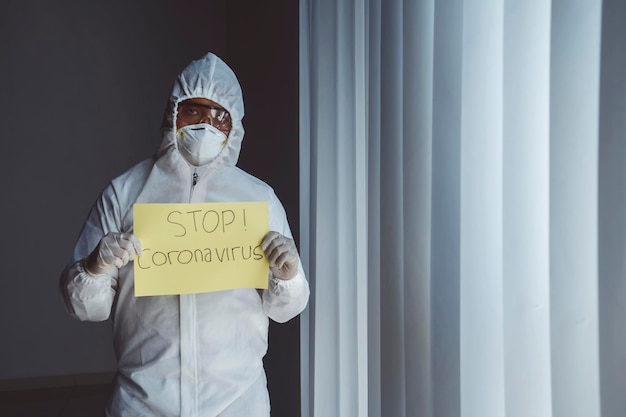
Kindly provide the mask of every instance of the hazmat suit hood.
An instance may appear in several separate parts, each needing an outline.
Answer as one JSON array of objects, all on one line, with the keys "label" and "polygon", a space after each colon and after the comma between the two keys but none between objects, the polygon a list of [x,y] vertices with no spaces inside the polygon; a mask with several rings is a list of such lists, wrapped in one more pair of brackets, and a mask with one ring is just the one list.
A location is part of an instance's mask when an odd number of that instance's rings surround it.
[{"label": "hazmat suit hood", "polygon": [[[236,167],[244,134],[242,120],[244,113],[242,90],[236,76],[229,66],[214,54],[208,53],[201,58],[190,63],[178,76],[172,89],[166,108],[161,129],[162,137],[161,144],[155,156],[155,160],[144,185],[137,198],[137,203],[175,203],[221,201],[236,198],[232,193],[216,194],[215,189],[222,181],[226,184],[240,177],[241,171]],[[217,103],[226,109],[230,114],[232,126],[225,145],[217,156],[207,163],[197,166],[191,164],[179,150],[175,124],[176,116],[180,103],[190,98],[204,98]],[[242,185],[243,189],[250,188]]]},{"label": "hazmat suit hood", "polygon": [[217,164],[236,165],[240,151],[244,133],[242,121],[244,113],[243,97],[241,87],[236,76],[230,67],[218,57],[210,52],[201,58],[193,61],[180,73],[175,82],[169,98],[163,121],[162,132],[163,139],[158,152],[159,157],[177,147],[175,122],[179,104],[183,101],[194,98],[204,98],[216,102],[229,112],[232,122],[232,127],[225,146],[215,160],[208,163]]}]

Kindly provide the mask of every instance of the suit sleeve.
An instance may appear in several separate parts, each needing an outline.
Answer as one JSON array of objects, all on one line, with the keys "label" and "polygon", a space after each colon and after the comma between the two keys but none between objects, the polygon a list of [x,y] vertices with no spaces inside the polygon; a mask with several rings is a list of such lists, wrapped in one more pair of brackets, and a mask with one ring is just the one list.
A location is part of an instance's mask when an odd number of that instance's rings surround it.
[{"label": "suit sleeve", "polygon": [[[298,315],[305,309],[308,302],[310,291],[301,262],[299,259],[298,271],[297,275],[289,281],[281,280],[270,275],[268,287],[263,293],[263,308],[265,313],[273,320],[280,323],[286,322]],[[270,224],[270,229],[278,232],[290,238],[293,238],[288,223],[285,211],[277,197],[273,196],[273,199],[269,202]]]},{"label": "suit sleeve", "polygon": [[61,296],[67,310],[73,317],[82,321],[103,321],[109,318],[115,296],[117,284],[117,268],[111,274],[95,278],[87,274],[83,266],[84,259],[97,245],[102,237],[109,232],[121,232],[119,206],[113,187],[109,185],[100,196],[92,208],[83,227],[75,246],[72,257],[60,276],[59,284]]}]

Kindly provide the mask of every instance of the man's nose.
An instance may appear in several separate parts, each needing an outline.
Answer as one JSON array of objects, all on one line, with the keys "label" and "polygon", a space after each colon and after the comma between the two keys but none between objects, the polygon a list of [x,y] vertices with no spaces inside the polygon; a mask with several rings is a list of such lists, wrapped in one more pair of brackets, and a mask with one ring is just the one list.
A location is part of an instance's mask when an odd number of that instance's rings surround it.
[{"label": "man's nose", "polygon": [[208,116],[210,115],[204,114],[201,117],[200,121],[197,123],[203,123],[206,119],[206,123],[211,125],[212,127],[213,125],[211,117]]}]

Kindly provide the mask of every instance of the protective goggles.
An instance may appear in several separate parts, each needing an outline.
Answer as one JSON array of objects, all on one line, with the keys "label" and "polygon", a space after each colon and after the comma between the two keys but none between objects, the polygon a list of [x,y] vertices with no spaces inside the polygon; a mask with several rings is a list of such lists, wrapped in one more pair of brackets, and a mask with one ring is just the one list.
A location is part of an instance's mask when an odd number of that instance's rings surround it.
[{"label": "protective goggles", "polygon": [[193,124],[208,123],[220,130],[230,131],[232,124],[230,114],[225,109],[221,108],[202,104],[181,102],[178,107],[177,118],[187,124]]}]

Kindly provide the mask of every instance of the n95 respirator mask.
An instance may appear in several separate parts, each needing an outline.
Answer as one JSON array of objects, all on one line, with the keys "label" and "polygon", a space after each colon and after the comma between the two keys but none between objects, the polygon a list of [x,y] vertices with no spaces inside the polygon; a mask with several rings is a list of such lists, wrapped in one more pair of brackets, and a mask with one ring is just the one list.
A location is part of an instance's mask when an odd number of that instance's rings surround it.
[{"label": "n95 respirator mask", "polygon": [[177,130],[177,142],[179,151],[188,162],[195,166],[203,165],[215,159],[227,143],[227,138],[225,134],[216,128],[208,124],[198,124],[194,125],[187,125]]}]

